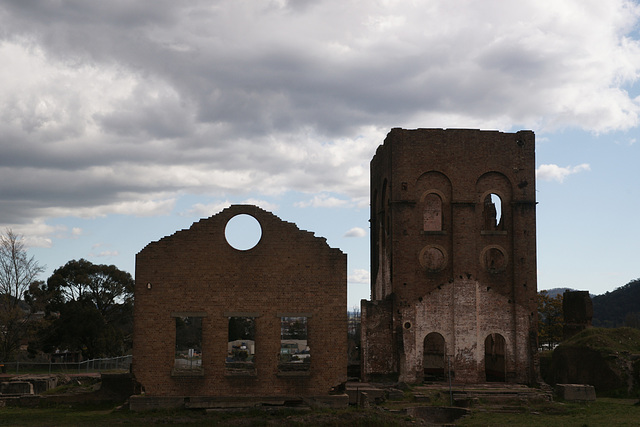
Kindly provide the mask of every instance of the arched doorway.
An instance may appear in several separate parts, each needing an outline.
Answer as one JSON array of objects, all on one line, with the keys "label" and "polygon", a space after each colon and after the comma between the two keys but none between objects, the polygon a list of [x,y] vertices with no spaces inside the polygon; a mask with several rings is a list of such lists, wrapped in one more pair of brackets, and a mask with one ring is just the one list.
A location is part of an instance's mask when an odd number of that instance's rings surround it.
[{"label": "arched doorway", "polygon": [[487,336],[485,340],[485,366],[486,382],[504,382],[506,378],[505,340],[503,336],[496,333],[494,333]]},{"label": "arched doorway", "polygon": [[444,338],[441,334],[434,332],[427,334],[424,340],[423,363],[425,381],[445,381],[445,342]]}]

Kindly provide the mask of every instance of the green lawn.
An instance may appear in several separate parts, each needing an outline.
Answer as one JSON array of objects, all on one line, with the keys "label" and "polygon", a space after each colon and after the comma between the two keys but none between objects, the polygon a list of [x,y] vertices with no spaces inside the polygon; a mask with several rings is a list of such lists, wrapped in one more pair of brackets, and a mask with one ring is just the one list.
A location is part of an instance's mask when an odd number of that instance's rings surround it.
[{"label": "green lawn", "polygon": [[634,404],[639,400],[598,398],[596,402],[584,403],[567,403],[555,402],[524,408],[522,413],[494,413],[474,411],[471,416],[460,421],[457,425],[466,426],[529,426],[534,427],[561,426],[565,427],[578,426],[582,427],[591,426],[640,426],[640,406]]},{"label": "green lawn", "polygon": [[[202,411],[187,410],[157,411],[136,413],[125,410],[115,410],[111,407],[86,405],[74,408],[66,407],[40,408],[36,409],[5,407],[0,409],[0,426],[112,426],[116,425],[139,426],[156,424],[181,425],[262,426],[397,426],[420,424],[403,414],[386,412],[379,408],[374,408],[365,410],[353,408],[334,410],[297,411],[289,409],[275,411],[219,412],[206,413]],[[555,402],[519,408],[521,412],[513,413],[489,412],[481,407],[473,409],[471,416],[458,421],[455,425],[468,426],[581,426],[640,426],[640,406],[634,404],[637,400],[601,398],[596,402],[582,404]]]}]

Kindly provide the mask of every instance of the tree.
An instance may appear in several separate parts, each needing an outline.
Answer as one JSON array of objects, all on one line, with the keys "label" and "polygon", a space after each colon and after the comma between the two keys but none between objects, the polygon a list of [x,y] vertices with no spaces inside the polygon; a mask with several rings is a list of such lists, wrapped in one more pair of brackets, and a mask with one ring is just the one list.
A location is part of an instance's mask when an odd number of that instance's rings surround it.
[{"label": "tree", "polygon": [[74,351],[81,351],[85,358],[121,355],[131,348],[134,280],[130,274],[120,270],[113,265],[96,265],[84,259],[70,261],[60,268],[56,269],[45,285],[35,286],[30,289],[28,300],[32,306],[44,306],[47,314],[53,318],[51,326],[42,344],[43,348],[64,348]]},{"label": "tree", "polygon": [[29,331],[30,312],[22,299],[29,287],[44,270],[33,257],[28,257],[24,244],[23,238],[7,228],[4,233],[0,235],[0,361],[10,360],[20,345],[21,340],[25,338]]},{"label": "tree", "polygon": [[563,302],[563,295],[559,294],[554,297],[550,297],[546,291],[540,291],[538,294],[538,335],[540,346],[546,344],[548,348],[553,348],[553,345],[562,341],[564,320],[562,304]]}]

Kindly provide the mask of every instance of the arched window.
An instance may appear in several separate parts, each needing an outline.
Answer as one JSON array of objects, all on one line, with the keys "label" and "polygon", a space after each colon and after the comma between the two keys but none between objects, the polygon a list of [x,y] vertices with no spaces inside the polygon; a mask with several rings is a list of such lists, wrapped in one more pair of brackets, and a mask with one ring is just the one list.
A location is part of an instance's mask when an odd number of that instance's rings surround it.
[{"label": "arched window", "polygon": [[502,200],[497,194],[491,193],[486,196],[484,200],[483,217],[483,230],[491,231],[496,230],[503,230],[503,219]]},{"label": "arched window", "polygon": [[434,193],[430,193],[425,196],[424,202],[423,221],[423,231],[442,231],[442,200],[438,194]]}]

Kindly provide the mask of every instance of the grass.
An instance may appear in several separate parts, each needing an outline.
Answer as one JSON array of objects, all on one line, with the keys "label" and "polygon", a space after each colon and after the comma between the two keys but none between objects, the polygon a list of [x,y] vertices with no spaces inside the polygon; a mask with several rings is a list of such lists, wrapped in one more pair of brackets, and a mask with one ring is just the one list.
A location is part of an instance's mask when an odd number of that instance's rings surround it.
[{"label": "grass", "polygon": [[144,426],[154,424],[169,424],[173,426],[190,426],[197,425],[220,426],[360,426],[405,426],[410,420],[406,415],[389,413],[374,409],[364,410],[353,408],[330,410],[297,411],[285,409],[274,411],[257,410],[237,412],[207,412],[192,410],[167,410],[144,412],[131,412],[127,410],[118,411],[110,407],[102,407],[94,405],[74,408],[64,407],[30,409],[9,407],[0,409],[0,426],[84,426],[89,425],[93,427],[118,425],[135,426]]},{"label": "grass", "polygon": [[455,425],[466,426],[508,426],[512,427],[521,426],[539,427],[560,426],[572,427],[603,426],[637,426],[640,421],[640,406],[634,404],[638,400],[600,398],[596,402],[584,403],[566,403],[556,402],[530,406],[521,413],[509,413],[473,411],[472,415],[460,421]]},{"label": "grass", "polygon": [[[198,410],[163,410],[144,412],[132,412],[126,409],[120,410],[109,404],[83,403],[71,405],[67,404],[44,408],[0,407],[0,426],[90,426],[94,427],[119,425],[140,426],[155,424],[169,424],[175,426],[209,425],[216,426],[400,426],[421,424],[402,412],[405,407],[426,405],[415,401],[413,394],[407,392],[402,400],[385,402],[383,406],[368,409],[348,408],[336,410],[299,410],[287,408],[226,412],[209,412]],[[584,403],[562,402],[548,402],[528,405],[524,404],[506,407],[485,405],[481,402],[473,407],[471,415],[457,421],[456,426],[541,426],[637,426],[640,420],[640,406],[637,399],[599,398],[594,402]],[[448,406],[448,395],[437,391],[430,395],[430,401],[427,405]]]},{"label": "grass", "polygon": [[595,350],[608,353],[627,352],[635,353],[640,352],[640,330],[632,328],[588,328],[561,344],[567,346],[574,346],[591,348]]}]

